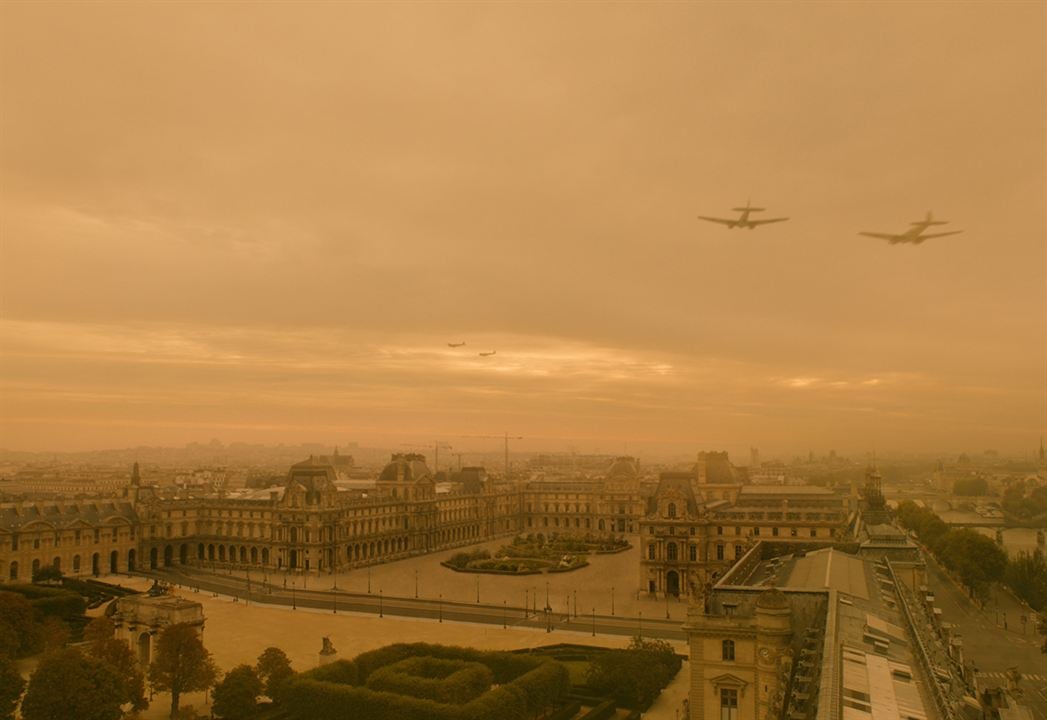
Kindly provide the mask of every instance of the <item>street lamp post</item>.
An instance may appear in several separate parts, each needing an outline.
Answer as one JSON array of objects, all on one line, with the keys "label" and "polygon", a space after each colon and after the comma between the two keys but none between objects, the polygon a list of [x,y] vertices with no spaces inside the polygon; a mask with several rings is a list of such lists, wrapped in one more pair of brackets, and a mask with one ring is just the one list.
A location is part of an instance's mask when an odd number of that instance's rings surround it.
[{"label": "street lamp post", "polygon": [[379,591],[379,617],[382,618],[384,617],[383,606],[383,591],[381,588]]},{"label": "street lamp post", "polygon": [[292,581],[292,609],[296,611],[296,604],[295,585],[296,585],[295,581]]},{"label": "street lamp post", "polygon": [[525,620],[529,611],[529,591],[525,587],[525,601],[524,605],[525,615]]},{"label": "street lamp post", "polygon": [[419,575],[418,574],[418,570],[416,569],[414,575],[415,573],[415,591],[414,596],[416,599],[419,597],[418,584]]},{"label": "street lamp post", "polygon": [[611,588],[611,615],[614,616],[615,614],[615,608],[614,593],[615,589],[613,585]]},{"label": "street lamp post", "polygon": [[577,596],[577,590],[573,590],[574,602],[574,617],[576,618],[578,617]]},{"label": "street lamp post", "polygon": [[371,568],[372,567],[368,566],[367,571],[367,593],[371,595]]},{"label": "street lamp post", "polygon": [[475,578],[476,590],[476,603],[479,604],[480,602],[480,579],[478,574]]},{"label": "street lamp post", "polygon": [[569,623],[571,618],[570,603],[570,594],[567,594],[565,598],[565,622]]},{"label": "street lamp post", "polygon": [[442,618],[442,592],[438,596],[438,623],[442,623],[443,619]]}]

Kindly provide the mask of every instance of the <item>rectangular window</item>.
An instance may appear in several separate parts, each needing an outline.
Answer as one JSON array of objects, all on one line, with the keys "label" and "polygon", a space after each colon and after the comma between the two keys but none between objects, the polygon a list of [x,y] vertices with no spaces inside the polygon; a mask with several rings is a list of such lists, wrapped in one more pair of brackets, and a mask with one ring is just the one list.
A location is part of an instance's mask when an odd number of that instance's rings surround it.
[{"label": "rectangular window", "polygon": [[753,528],[753,535],[756,536],[760,536],[760,528],[761,527],[757,526]]},{"label": "rectangular window", "polygon": [[739,559],[743,556],[744,549],[742,545],[734,545],[735,553],[735,559]]},{"label": "rectangular window", "polygon": [[778,527],[774,527],[773,529],[772,527],[772,535],[776,537],[779,536],[779,529]]},{"label": "rectangular window", "polygon": [[815,528],[811,528],[810,531],[810,536],[812,537],[816,537],[817,535],[817,531]]},{"label": "rectangular window", "polygon": [[738,714],[738,691],[734,689],[721,688],[720,693],[720,720],[737,720]]},{"label": "rectangular window", "polygon": [[724,533],[724,529],[722,526],[718,526],[717,529],[717,535],[723,535]]},{"label": "rectangular window", "polygon": [[697,562],[697,546],[691,545],[689,551],[689,558],[691,562]]},{"label": "rectangular window", "polygon": [[717,560],[724,560],[724,545],[716,545],[716,556]]}]

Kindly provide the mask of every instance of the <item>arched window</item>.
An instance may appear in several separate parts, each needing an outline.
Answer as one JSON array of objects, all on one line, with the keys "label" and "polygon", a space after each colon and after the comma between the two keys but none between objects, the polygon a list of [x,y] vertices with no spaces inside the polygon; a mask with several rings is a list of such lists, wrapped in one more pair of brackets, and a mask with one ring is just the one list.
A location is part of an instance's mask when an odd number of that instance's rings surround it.
[{"label": "arched window", "polygon": [[677,516],[675,503],[669,503],[667,507],[667,516],[670,518],[674,518]]},{"label": "arched window", "polygon": [[728,639],[722,640],[722,659],[728,661],[733,661],[735,658],[735,641]]}]

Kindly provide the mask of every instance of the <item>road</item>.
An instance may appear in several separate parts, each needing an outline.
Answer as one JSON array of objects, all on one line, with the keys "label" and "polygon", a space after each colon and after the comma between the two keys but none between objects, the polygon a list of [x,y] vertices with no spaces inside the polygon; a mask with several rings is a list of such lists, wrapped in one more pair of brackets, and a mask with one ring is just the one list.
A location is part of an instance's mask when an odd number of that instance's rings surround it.
[{"label": "road", "polygon": [[1042,639],[1031,621],[1024,625],[1019,621],[1024,610],[1015,599],[1002,589],[994,588],[991,599],[982,610],[971,602],[964,591],[955,584],[929,554],[925,554],[928,572],[928,586],[935,594],[935,603],[942,611],[944,619],[957,625],[963,639],[965,656],[978,670],[978,685],[982,688],[1008,685],[1003,672],[1016,665],[1025,677],[1020,686],[1024,692],[1025,700],[1037,720],[1047,720],[1047,656],[1039,651]]},{"label": "road", "polygon": [[247,581],[243,578],[220,575],[184,567],[135,574],[157,578],[178,585],[238,598],[240,601],[292,607],[329,609],[333,612],[349,612],[427,618],[442,622],[461,622],[565,630],[589,634],[605,634],[679,640],[686,640],[680,621],[627,616],[584,613],[572,616],[562,612],[547,612],[505,604],[499,605],[389,596],[382,593],[363,593],[338,590],[305,590]]}]

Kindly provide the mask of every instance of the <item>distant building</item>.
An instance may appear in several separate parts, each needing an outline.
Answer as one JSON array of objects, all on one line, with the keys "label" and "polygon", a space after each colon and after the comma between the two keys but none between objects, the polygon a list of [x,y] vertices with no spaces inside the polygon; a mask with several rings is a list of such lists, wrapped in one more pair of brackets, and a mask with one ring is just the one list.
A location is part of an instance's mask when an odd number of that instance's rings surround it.
[{"label": "distant building", "polygon": [[720,576],[758,540],[804,546],[832,544],[843,539],[854,520],[853,499],[824,488],[804,486],[758,486],[732,482],[733,475],[725,454],[713,453],[700,458],[694,472],[662,472],[654,495],[647,499],[645,514],[639,523],[641,551],[640,589],[651,595],[688,596]]},{"label": "distant building", "polygon": [[[285,573],[330,573],[512,535],[616,537],[641,535],[645,559],[654,542],[655,563],[646,560],[641,588],[655,592],[687,593],[690,583],[701,582],[726,568],[751,536],[829,539],[846,526],[847,516],[837,496],[820,488],[758,488],[748,485],[723,453],[702,454],[692,471],[667,475],[657,481],[662,495],[641,476],[639,460],[629,457],[611,458],[602,477],[508,483],[477,466],[450,473],[432,474],[421,454],[396,454],[371,481],[348,476],[353,460],[336,454],[316,457],[292,465],[279,487],[240,489],[197,496],[163,491],[143,483],[137,463],[121,498],[106,502],[0,503],[0,581],[26,581],[40,566],[56,566],[69,575],[97,575],[178,565]],[[666,493],[679,493],[677,518],[665,518],[669,503]]]}]

